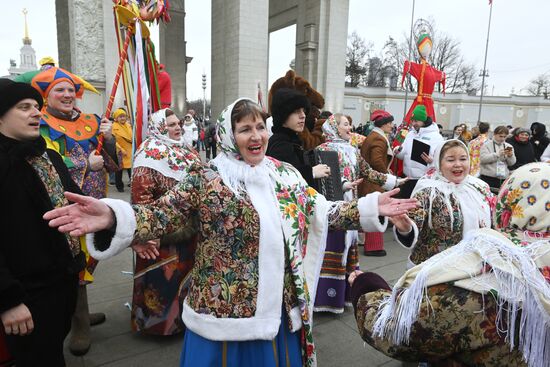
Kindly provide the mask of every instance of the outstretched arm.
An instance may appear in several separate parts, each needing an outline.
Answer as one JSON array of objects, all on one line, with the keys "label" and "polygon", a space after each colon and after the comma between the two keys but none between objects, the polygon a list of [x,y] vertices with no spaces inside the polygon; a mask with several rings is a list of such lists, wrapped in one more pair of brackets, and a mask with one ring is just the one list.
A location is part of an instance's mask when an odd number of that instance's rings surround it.
[{"label": "outstretched arm", "polygon": [[131,206],[122,200],[106,199],[98,200],[88,197],[69,193],[65,193],[68,200],[75,203],[68,206],[50,211],[44,215],[44,219],[49,220],[50,227],[58,227],[59,231],[75,236],[89,234],[108,229],[115,230],[114,237],[104,240],[109,243],[95,243],[95,237],[91,235],[88,240],[90,252],[94,258],[101,260],[116,255],[130,245],[133,240],[144,243],[152,239],[160,238],[165,234],[173,232],[182,226],[191,210],[197,207],[199,202],[198,189],[195,189],[195,185],[200,185],[200,174],[190,175],[189,179],[178,184],[169,192],[150,205],[137,205]]},{"label": "outstretched arm", "polygon": [[336,202],[334,209],[329,212],[329,225],[331,229],[361,229],[372,232],[384,232],[387,222],[385,217],[401,215],[412,209],[416,208],[417,204],[416,199],[396,199],[392,197],[399,192],[399,189],[394,189],[388,192],[369,194],[362,198],[348,202]]},{"label": "outstretched arm", "polygon": [[50,227],[57,227],[60,232],[67,233],[72,236],[76,237],[95,232],[111,228],[115,222],[115,218],[114,214],[107,204],[95,198],[76,194],[69,192],[65,192],[64,195],[72,204],[46,212],[42,218],[49,221]]}]

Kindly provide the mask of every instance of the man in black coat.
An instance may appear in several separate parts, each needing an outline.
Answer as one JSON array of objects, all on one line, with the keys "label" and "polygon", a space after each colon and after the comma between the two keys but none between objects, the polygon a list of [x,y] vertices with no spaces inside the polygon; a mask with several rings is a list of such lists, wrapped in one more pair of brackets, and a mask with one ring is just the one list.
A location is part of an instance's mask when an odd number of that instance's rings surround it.
[{"label": "man in black coat", "polygon": [[42,217],[45,212],[68,203],[62,192],[67,191],[80,193],[78,186],[73,182],[61,157],[56,151],[46,149],[46,143],[39,133],[39,123],[43,99],[35,89],[27,84],[14,82],[7,79],[0,79],[0,200],[2,207],[0,218],[0,232],[2,236],[0,243],[0,316],[7,346],[18,367],[46,365],[51,366],[65,366],[63,351],[63,342],[70,329],[71,319],[75,306],[79,271],[84,267],[85,259],[81,252],[79,239],[62,234],[50,227]]}]

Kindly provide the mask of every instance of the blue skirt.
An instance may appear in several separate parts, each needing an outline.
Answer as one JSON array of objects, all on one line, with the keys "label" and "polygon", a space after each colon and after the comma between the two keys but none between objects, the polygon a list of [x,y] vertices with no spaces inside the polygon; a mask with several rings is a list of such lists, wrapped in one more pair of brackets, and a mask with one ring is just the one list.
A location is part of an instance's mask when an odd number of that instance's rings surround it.
[{"label": "blue skirt", "polygon": [[301,343],[300,339],[301,329],[294,334],[289,330],[286,312],[283,311],[283,315],[278,333],[274,340],[230,341],[212,341],[202,337],[186,328],[180,364],[181,367],[256,367],[260,366],[267,367],[302,367]]}]

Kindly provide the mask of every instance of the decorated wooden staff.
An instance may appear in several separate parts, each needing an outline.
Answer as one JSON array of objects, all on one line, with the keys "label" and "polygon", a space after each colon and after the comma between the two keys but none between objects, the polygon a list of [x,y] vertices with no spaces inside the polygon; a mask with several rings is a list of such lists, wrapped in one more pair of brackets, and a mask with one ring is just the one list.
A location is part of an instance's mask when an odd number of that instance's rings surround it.
[{"label": "decorated wooden staff", "polygon": [[[133,34],[135,33],[135,25],[138,20],[140,21],[142,37],[149,38],[149,31],[146,25],[141,20],[138,15],[134,13],[126,7],[117,4],[114,9],[115,11],[115,17],[116,21],[126,27],[125,41],[121,51],[118,65],[105,114],[105,118],[109,118],[112,110],[121,75],[122,76],[124,64],[127,58],[128,52],[128,47]],[[96,154],[99,155],[103,146],[104,140],[103,134],[100,134],[98,138],[98,144],[96,150]]]}]

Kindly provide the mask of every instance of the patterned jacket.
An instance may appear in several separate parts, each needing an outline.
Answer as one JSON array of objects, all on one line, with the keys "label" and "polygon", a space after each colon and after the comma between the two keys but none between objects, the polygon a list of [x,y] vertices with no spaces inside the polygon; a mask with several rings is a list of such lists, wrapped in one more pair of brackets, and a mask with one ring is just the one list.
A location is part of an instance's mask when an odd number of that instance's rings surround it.
[{"label": "patterned jacket", "polygon": [[[415,193],[414,196],[420,203],[419,207],[407,213],[413,222],[413,231],[406,236],[401,235],[394,227],[394,232],[399,243],[406,247],[410,247],[411,253],[409,260],[409,265],[419,264],[440,252],[462,241],[464,221],[460,204],[454,195],[450,195],[450,206],[452,210],[452,217],[449,212],[449,209],[445,203],[442,193],[436,189],[436,196],[430,201],[430,190],[423,189]],[[489,194],[488,187],[476,187],[480,194],[486,196],[486,202]],[[431,227],[428,219],[430,210],[433,214]],[[490,223],[479,223],[480,227],[490,227]]]},{"label": "patterned jacket", "polygon": [[[199,240],[189,293],[184,304],[183,319],[187,327],[202,336],[212,340],[240,340],[271,339],[276,335],[280,321],[280,298],[270,303],[271,294],[283,283],[283,303],[292,330],[300,329],[304,320],[297,300],[303,298],[302,292],[306,292],[306,306],[310,311],[324,251],[325,238],[327,229],[362,229],[370,231],[384,231],[387,222],[381,223],[377,213],[378,193],[350,202],[329,202],[305,183],[295,168],[288,164],[274,160],[283,179],[275,188],[282,221],[281,229],[285,255],[284,264],[272,264],[261,251],[274,251],[260,246],[259,216],[246,193],[238,197],[224,183],[215,170],[193,171],[178,186],[152,205],[135,205],[131,208],[127,203],[110,199],[103,199],[114,211],[117,221],[116,233],[107,250],[90,238],[92,256],[102,259],[112,256],[126,248],[134,238],[139,241],[160,237],[179,228],[192,213],[199,212]],[[296,278],[305,273],[302,289],[296,287]],[[362,165],[362,177],[373,173],[368,165]],[[380,175],[380,184],[384,184],[385,175]],[[268,275],[266,269],[274,269]]]}]

